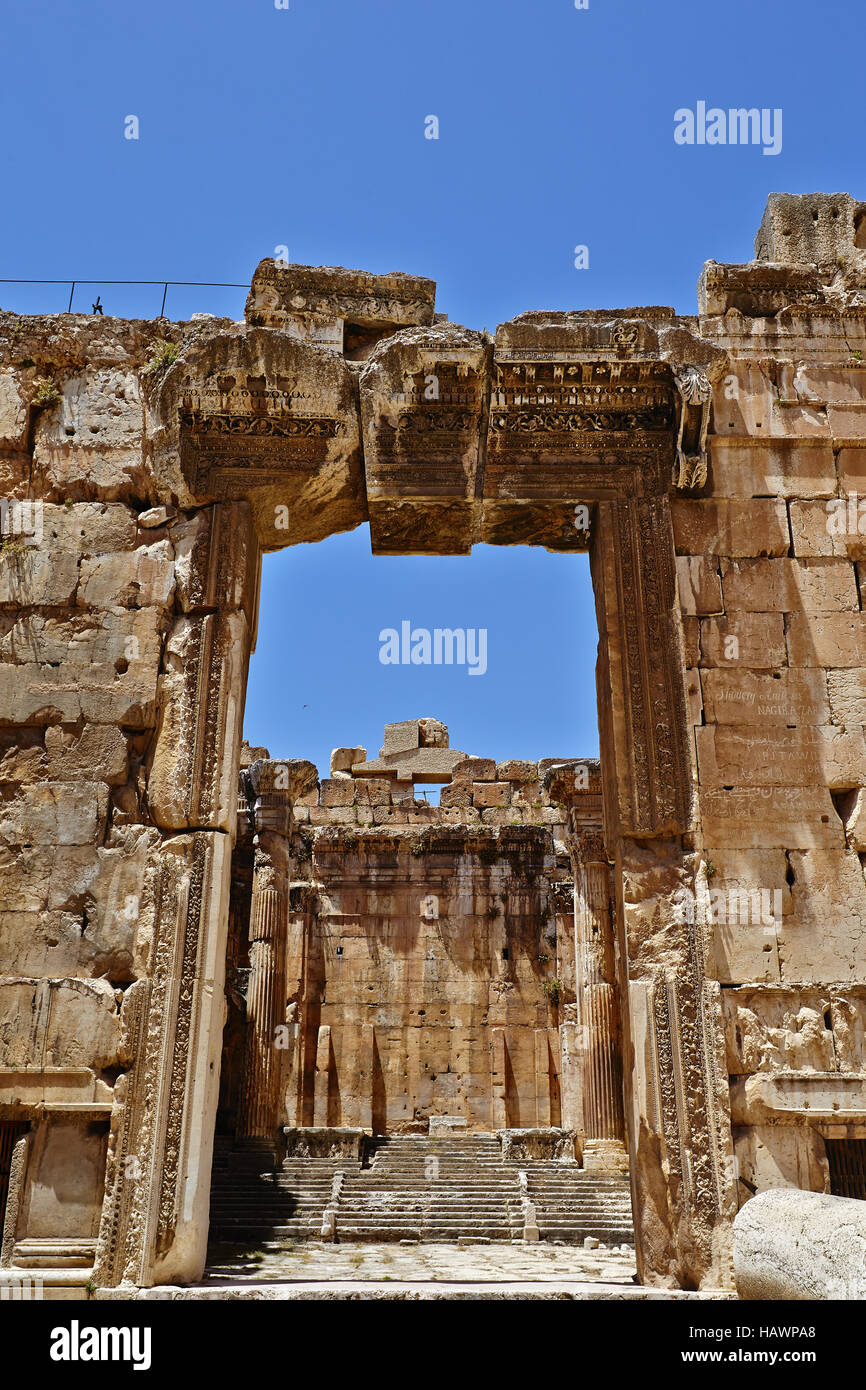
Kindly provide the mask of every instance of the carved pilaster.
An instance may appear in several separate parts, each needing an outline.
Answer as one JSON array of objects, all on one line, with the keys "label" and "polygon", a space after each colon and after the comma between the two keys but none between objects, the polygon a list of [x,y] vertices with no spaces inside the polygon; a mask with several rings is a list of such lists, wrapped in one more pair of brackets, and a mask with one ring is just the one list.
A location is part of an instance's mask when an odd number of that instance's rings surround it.
[{"label": "carved pilaster", "polygon": [[571,837],[575,876],[575,947],[577,1003],[582,1042],[582,1082],[584,1133],[584,1163],[586,1167],[621,1168],[626,1165],[622,1095],[622,1065],[615,981],[615,963],[611,897],[611,873],[600,835],[585,834]]},{"label": "carved pilaster", "polygon": [[599,503],[592,563],[599,629],[598,689],[602,743],[611,756],[603,760],[608,783],[605,787],[606,842],[613,845],[619,835],[651,836],[688,831],[691,814],[691,766],[686,738],[686,714],[679,619],[676,601],[674,547],[670,508],[666,495]]},{"label": "carved pilaster", "polygon": [[151,976],[131,986],[124,1003],[125,1050],[132,1063],[116,1084],[107,1166],[106,1189],[94,1277],[99,1284],[112,1285],[127,1280],[145,1287],[155,1282],[198,1279],[204,1264],[214,1121],[218,1094],[221,1035],[224,1018],[225,931],[230,877],[230,840],[225,834],[201,832],[172,838],[157,850],[152,871],[154,914]]}]

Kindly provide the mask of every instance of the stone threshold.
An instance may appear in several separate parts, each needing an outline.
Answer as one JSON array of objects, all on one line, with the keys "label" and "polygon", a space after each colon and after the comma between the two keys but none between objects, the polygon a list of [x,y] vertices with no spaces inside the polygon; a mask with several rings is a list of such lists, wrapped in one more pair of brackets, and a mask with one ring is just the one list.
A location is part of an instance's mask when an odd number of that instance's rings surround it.
[{"label": "stone threshold", "polygon": [[577,1281],[487,1281],[481,1282],[348,1280],[344,1281],[300,1281],[214,1286],[160,1286],[131,1293],[119,1290],[98,1291],[95,1298],[107,1301],[116,1298],[144,1301],[476,1301],[736,1301],[736,1293],[720,1290],[699,1292]]}]

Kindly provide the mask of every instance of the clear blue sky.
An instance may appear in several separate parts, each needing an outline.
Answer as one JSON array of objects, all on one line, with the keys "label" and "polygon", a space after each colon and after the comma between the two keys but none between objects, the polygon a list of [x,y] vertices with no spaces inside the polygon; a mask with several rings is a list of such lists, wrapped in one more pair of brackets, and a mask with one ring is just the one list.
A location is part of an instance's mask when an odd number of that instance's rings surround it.
[{"label": "clear blue sky", "polygon": [[[846,190],[865,197],[862,61],[866,16],[862,0],[736,0],[720,5],[653,0],[592,0],[584,12],[570,0],[291,0],[283,11],[270,0],[117,0],[4,4],[2,276],[248,281],[256,262],[286,244],[292,260],[422,273],[438,281],[438,307],[457,321],[488,329],[522,310],[666,303],[691,313],[703,260],[746,260],[768,191]],[[324,763],[331,745],[358,740],[378,749],[383,721],[428,712],[449,721],[455,744],[495,756],[595,751],[593,614],[585,563],[526,551],[478,552],[471,560],[371,561],[364,531],[320,547],[266,558],[262,619],[247,720],[250,737]],[[474,679],[457,669],[379,667],[377,634],[403,617],[426,626],[485,626],[489,632],[489,673]],[[677,146],[673,141],[674,111],[697,103],[783,109],[783,149],[773,157],[754,147]],[[172,318],[200,309],[241,316],[244,291],[174,290],[166,306]],[[0,286],[2,307],[41,313],[66,306],[66,289]],[[101,288],[106,313],[155,315],[161,291]],[[572,266],[577,244],[589,246],[589,270]],[[124,140],[124,119],[138,116],[139,140]],[[440,139],[423,138],[428,115],[439,117]],[[75,302],[88,308],[98,286]]]}]

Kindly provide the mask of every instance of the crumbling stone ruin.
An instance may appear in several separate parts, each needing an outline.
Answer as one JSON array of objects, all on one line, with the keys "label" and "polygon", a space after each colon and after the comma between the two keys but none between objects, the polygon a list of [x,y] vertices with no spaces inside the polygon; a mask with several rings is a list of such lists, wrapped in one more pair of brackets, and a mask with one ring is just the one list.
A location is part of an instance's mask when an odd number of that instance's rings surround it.
[{"label": "crumbling stone ruin", "polygon": [[[495,761],[451,749],[444,724],[423,718],[386,726],[381,758],[369,761],[363,748],[335,749],[328,778],[319,781],[311,764],[256,757],[242,749],[242,788],[233,861],[228,953],[229,1005],[218,1129],[239,1139],[272,1141],[279,1126],[357,1127],[374,1134],[427,1132],[429,1122],[482,1132],[553,1127],[573,1131],[586,1164],[625,1166],[620,1037],[615,1011],[612,882],[601,839],[601,788],[598,762],[571,760]],[[414,796],[414,784],[444,782],[439,807]],[[587,1019],[605,1005],[594,1048],[584,1047]],[[282,1048],[274,1048],[275,1033],[283,1024]]]},{"label": "crumbling stone ruin", "polygon": [[[556,1122],[591,1141],[585,1051],[619,1062],[639,1272],[643,1282],[694,1289],[731,1287],[731,1221],[753,1194],[776,1186],[866,1196],[866,985],[864,975],[864,445],[866,438],[866,205],[838,195],[771,196],[750,263],[704,266],[695,316],[660,307],[522,314],[488,337],[436,314],[431,280],[263,262],[254,275],[244,323],[0,315],[0,496],[4,497],[0,595],[0,1135],[3,1264],[106,1287],[196,1280],[204,1267],[216,1118],[255,1133],[284,1117],[373,1127],[453,1114],[475,1127]],[[367,523],[375,554],[465,554],[478,542],[589,551],[597,605],[601,775],[595,825],[574,820],[587,803],[555,766],[532,774],[441,756],[448,797],[433,817],[415,805],[399,768],[448,751],[433,720],[417,723],[417,744],[388,742],[380,760],[342,756],[316,791],[311,765],[250,757],[238,816],[243,711],[262,553]],[[357,989],[371,919],[405,933],[411,920],[416,942],[445,943],[420,995],[381,957],[368,982],[397,1020],[367,1023]],[[453,1054],[405,1011],[434,1001],[437,971],[458,1036]],[[581,974],[580,948],[612,882],[611,938]],[[466,922],[486,953],[483,972],[462,967]],[[271,1023],[292,1033],[295,1050],[264,1046]],[[554,1005],[540,953],[550,955],[562,986]],[[389,875],[387,911],[368,871]],[[578,908],[570,931],[567,882],[573,877]],[[459,896],[465,865],[474,901]]]}]

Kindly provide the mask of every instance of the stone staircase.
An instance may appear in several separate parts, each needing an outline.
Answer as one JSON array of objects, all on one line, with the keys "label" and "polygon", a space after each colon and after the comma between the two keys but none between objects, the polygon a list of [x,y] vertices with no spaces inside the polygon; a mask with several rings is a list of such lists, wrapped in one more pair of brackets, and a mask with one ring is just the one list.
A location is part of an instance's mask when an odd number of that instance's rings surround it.
[{"label": "stone staircase", "polygon": [[273,1148],[236,1149],[219,1137],[215,1147],[211,1202],[211,1251],[230,1246],[274,1252],[291,1241],[321,1240],[327,1213],[332,1213],[337,1242],[481,1242],[522,1240],[529,1202],[533,1205],[540,1240],[577,1244],[590,1237],[609,1246],[634,1243],[628,1180],[581,1171],[576,1165],[549,1160],[503,1160],[498,1136],[477,1134],[457,1137],[397,1136],[367,1140],[365,1159],[290,1157],[278,1164]]},{"label": "stone staircase", "polygon": [[535,1205],[540,1240],[579,1243],[591,1236],[609,1246],[634,1243],[634,1235],[629,1182],[624,1177],[598,1175],[554,1161],[534,1160],[521,1165],[526,1174],[529,1200]]},{"label": "stone staircase", "polygon": [[320,1239],[324,1212],[330,1201],[334,1179],[352,1167],[348,1158],[288,1158],[278,1165],[275,1151],[263,1145],[254,1149],[233,1149],[230,1142],[218,1136],[215,1143],[212,1175],[209,1242],[211,1246],[241,1244],[249,1247],[266,1248],[292,1241]]},{"label": "stone staircase", "polygon": [[340,1241],[394,1241],[403,1239],[446,1242],[520,1239],[523,1233],[523,1213],[516,1165],[503,1163],[499,1140],[494,1136],[477,1135],[455,1138],[393,1137],[373,1140],[371,1165],[344,1179],[337,1216],[337,1234]]}]

